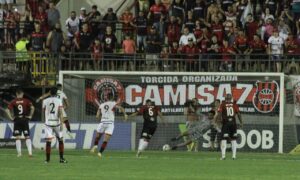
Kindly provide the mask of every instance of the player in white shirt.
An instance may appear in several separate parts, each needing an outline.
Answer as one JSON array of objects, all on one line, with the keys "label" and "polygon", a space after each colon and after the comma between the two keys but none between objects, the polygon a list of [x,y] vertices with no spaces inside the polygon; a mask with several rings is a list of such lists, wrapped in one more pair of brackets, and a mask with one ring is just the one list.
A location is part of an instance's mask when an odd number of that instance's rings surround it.
[{"label": "player in white shirt", "polygon": [[268,51],[271,56],[272,54],[272,60],[276,61],[276,64],[277,72],[281,72],[281,64],[280,59],[281,61],[281,56],[283,53],[283,48],[284,42],[283,38],[279,36],[279,34],[277,30],[276,29],[273,33],[273,34],[268,40]]},{"label": "player in white shirt", "polygon": [[42,106],[45,119],[45,129],[46,149],[46,159],[45,163],[49,163],[50,159],[51,147],[51,140],[56,137],[57,138],[59,143],[59,147],[60,163],[67,163],[63,156],[64,152],[64,146],[62,132],[62,127],[63,111],[63,105],[62,100],[57,97],[57,88],[55,87],[50,90],[50,95],[47,99],[43,100]]},{"label": "player in white shirt", "polygon": [[[58,90],[57,91],[57,97],[62,100],[63,104],[63,108],[64,107],[62,110],[63,118],[63,123],[64,123],[67,130],[67,133],[72,140],[73,138],[71,134],[70,124],[65,110],[70,106],[69,100],[68,99],[66,95],[63,91],[62,88],[62,84],[57,84],[56,86]],[[45,99],[45,98],[50,96],[50,92],[47,93],[38,98],[36,102],[38,103],[40,100]]]},{"label": "player in white shirt", "polygon": [[112,135],[114,130],[115,112],[115,108],[118,108],[124,115],[126,121],[128,117],[123,107],[117,104],[117,102],[113,100],[113,95],[108,93],[108,97],[107,101],[99,105],[99,108],[97,112],[96,117],[98,119],[102,118],[101,119],[100,123],[97,128],[97,133],[94,141],[94,145],[91,151],[93,154],[98,147],[99,140],[100,140],[102,135],[105,133],[103,142],[99,151],[98,155],[101,159],[102,154],[106,147],[108,142],[110,139]]}]

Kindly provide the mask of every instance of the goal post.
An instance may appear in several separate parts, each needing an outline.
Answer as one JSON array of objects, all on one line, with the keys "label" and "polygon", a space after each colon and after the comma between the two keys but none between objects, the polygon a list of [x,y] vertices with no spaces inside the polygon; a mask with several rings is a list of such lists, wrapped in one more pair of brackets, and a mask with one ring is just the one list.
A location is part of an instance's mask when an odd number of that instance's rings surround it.
[{"label": "goal post", "polygon": [[[74,108],[69,110],[68,115],[72,117],[73,122],[85,123],[93,121],[97,104],[101,103],[105,91],[113,92],[118,102],[123,104],[127,113],[131,113],[136,112],[137,108],[144,104],[146,99],[151,99],[160,107],[170,125],[167,129],[159,125],[158,130],[149,144],[149,148],[155,150],[161,148],[163,144],[169,143],[170,138],[179,133],[182,126],[185,122],[186,118],[183,114],[184,104],[188,99],[197,98],[200,106],[201,113],[205,114],[210,110],[212,102],[216,99],[224,100],[225,94],[231,93],[239,106],[245,123],[245,128],[238,131],[239,137],[238,143],[239,149],[244,151],[275,152],[281,153],[289,151],[296,143],[297,139],[296,134],[284,134],[293,132],[285,131],[285,95],[286,91],[285,86],[288,79],[283,73],[253,73],[187,72],[119,72],[97,71],[59,71],[59,82],[64,85],[64,90],[69,97],[71,102],[75,103]],[[133,150],[140,135],[142,120],[140,116],[133,120],[126,123],[136,123],[131,125],[131,146]],[[208,150],[208,141],[209,131],[203,137],[200,144],[200,149]]]}]

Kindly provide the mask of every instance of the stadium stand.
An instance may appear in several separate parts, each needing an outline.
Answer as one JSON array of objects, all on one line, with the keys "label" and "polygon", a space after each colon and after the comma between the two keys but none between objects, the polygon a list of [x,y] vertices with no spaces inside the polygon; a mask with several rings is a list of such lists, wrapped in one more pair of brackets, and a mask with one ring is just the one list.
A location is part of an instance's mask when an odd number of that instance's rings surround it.
[{"label": "stadium stand", "polygon": [[100,12],[100,8],[96,5],[71,10],[69,19],[61,19],[60,11],[55,6],[60,1],[40,0],[19,0],[13,4],[1,4],[0,9],[0,22],[1,60],[0,72],[16,69],[14,70],[31,74],[33,80],[40,83],[40,79],[55,79],[55,74],[60,70],[103,70],[116,71],[120,70],[131,71],[143,70],[154,71],[191,71],[212,72],[216,71],[261,72],[284,72],[290,74],[299,74],[299,63],[300,23],[300,2],[291,0],[265,0],[230,0],[226,1],[212,0],[154,0],[137,0],[131,6],[125,7],[125,12],[110,7],[105,11]]}]

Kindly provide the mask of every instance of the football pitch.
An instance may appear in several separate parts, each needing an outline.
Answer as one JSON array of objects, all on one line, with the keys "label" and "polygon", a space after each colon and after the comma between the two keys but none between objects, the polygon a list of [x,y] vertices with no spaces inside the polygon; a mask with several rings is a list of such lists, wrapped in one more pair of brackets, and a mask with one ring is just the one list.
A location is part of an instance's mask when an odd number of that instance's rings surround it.
[{"label": "football pitch", "polygon": [[[151,180],[156,179],[181,179],[185,180],[196,179],[235,179],[239,180],[254,179],[260,179],[264,180],[269,179],[282,179],[286,180],[295,179],[300,179],[300,155],[296,155],[260,153],[237,153],[238,158],[236,161],[229,158],[223,161],[219,160],[220,152],[173,152],[151,151],[145,152],[141,158],[136,158],[134,152],[106,151],[100,160],[95,154],[90,154],[89,151],[77,150],[66,150],[65,157],[69,162],[66,164],[60,164],[57,151],[52,149],[51,161],[48,165],[44,163],[45,156],[43,151],[34,151],[34,155],[31,159],[26,155],[27,151],[23,148],[23,157],[16,157],[16,151],[12,149],[8,150],[0,149],[0,180],[28,180],[37,179],[41,180],[46,179],[76,179],[80,180],[93,179],[107,179],[111,180],[118,179],[126,179],[130,180],[135,179],[147,179]],[[230,151],[227,156],[230,157]]]}]

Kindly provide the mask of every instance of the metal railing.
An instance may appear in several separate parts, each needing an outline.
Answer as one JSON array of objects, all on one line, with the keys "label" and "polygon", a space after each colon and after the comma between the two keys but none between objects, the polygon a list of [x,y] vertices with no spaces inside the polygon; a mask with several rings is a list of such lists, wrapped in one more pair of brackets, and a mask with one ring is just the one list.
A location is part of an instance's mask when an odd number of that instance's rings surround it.
[{"label": "metal railing", "polygon": [[281,55],[279,59],[273,59],[273,55],[262,54],[242,55],[214,54],[199,54],[195,55],[179,54],[170,54],[167,58],[165,55],[141,53],[131,54],[116,53],[112,54],[105,54],[79,53],[72,52],[62,53],[32,52],[25,52],[3,51],[0,54],[0,72],[11,71],[20,71],[30,73],[33,79],[43,84],[44,83],[39,81],[54,81],[59,70],[70,70],[103,71],[167,71],[180,72],[283,72],[291,74],[300,74],[299,68],[300,62],[300,55]]}]

